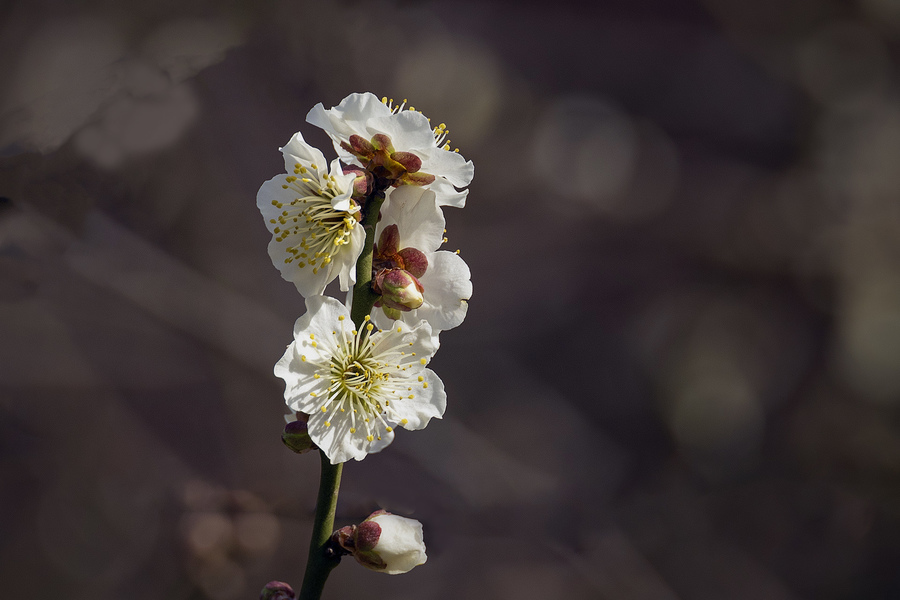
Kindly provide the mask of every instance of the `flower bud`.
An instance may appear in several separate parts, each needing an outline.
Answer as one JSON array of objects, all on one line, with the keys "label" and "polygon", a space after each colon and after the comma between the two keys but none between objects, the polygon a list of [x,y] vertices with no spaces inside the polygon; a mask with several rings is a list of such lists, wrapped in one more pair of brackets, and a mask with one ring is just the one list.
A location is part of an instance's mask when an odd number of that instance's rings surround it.
[{"label": "flower bud", "polygon": [[341,546],[350,551],[359,563],[372,570],[393,574],[405,573],[417,566],[425,563],[427,559],[423,537],[423,528],[421,523],[416,520],[398,516],[382,510],[373,513],[364,521],[358,525],[340,530]]},{"label": "flower bud", "polygon": [[291,586],[287,583],[276,581],[270,581],[263,589],[260,594],[260,600],[294,600],[295,595]]},{"label": "flower bud", "polygon": [[424,303],[424,289],[416,278],[407,271],[400,269],[384,269],[375,276],[375,290],[382,295],[380,302],[385,306],[405,312],[419,308]]},{"label": "flower bud", "polygon": [[316,448],[308,433],[307,416],[299,413],[303,417],[296,420],[290,421],[285,425],[282,436],[282,440],[285,445],[294,452],[299,454],[304,453]]}]

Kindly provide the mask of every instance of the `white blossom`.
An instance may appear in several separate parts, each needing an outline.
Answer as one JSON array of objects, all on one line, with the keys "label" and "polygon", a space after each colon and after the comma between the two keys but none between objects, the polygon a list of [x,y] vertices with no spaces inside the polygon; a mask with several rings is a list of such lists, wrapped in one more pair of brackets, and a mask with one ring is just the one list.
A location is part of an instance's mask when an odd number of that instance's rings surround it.
[{"label": "white blossom", "polygon": [[474,167],[471,161],[467,161],[455,150],[451,150],[446,138],[449,132],[443,123],[433,128],[428,118],[405,103],[395,106],[385,98],[381,100],[371,93],[354,93],[346,97],[339,105],[326,110],[320,102],[307,115],[308,122],[321,128],[330,136],[341,159],[348,163],[367,167],[356,152],[352,151],[352,138],[357,135],[364,142],[371,142],[377,135],[387,135],[393,150],[402,154],[409,153],[415,155],[422,162],[413,173],[424,176],[434,176],[431,182],[427,177],[418,181],[417,185],[424,185],[436,193],[438,206],[464,207],[468,190],[457,191],[470,183],[474,174]]},{"label": "white blossom", "polygon": [[424,428],[431,418],[441,418],[446,407],[446,396],[442,382],[435,373],[426,367],[439,345],[428,322],[422,321],[412,327],[402,322],[392,323],[389,329],[379,330],[367,319],[364,328],[356,330],[344,305],[331,297],[311,296],[306,299],[307,312],[295,322],[293,341],[275,367],[275,375],[286,381],[285,399],[290,409],[309,415],[308,430],[313,442],[336,464],[352,459],[361,460],[368,454],[380,451],[392,442],[396,426],[415,431]]},{"label": "white blossom", "polygon": [[355,281],[355,264],[364,244],[365,234],[358,222],[359,208],[352,199],[354,174],[344,174],[338,160],[332,161],[329,174],[325,159],[320,151],[306,143],[300,133],[296,133],[282,150],[287,172],[264,183],[257,193],[257,205],[272,236],[268,249],[271,259],[285,280],[293,282],[299,292],[305,297],[321,294],[329,283],[338,277],[342,291],[347,291]]}]

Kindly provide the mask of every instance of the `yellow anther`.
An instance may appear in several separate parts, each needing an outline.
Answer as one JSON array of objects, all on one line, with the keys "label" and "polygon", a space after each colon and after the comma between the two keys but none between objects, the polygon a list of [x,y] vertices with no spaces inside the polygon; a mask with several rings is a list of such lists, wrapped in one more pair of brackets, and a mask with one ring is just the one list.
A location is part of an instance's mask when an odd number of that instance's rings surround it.
[{"label": "yellow anther", "polygon": [[418,379],[419,382],[423,382],[424,380],[425,379],[421,376],[419,376]]},{"label": "yellow anther", "polygon": [[349,430],[351,434],[355,433],[356,431],[356,429],[354,428],[350,428],[350,430]]},{"label": "yellow anther", "polygon": [[403,418],[400,422],[401,425],[405,425],[408,424],[408,419]]},{"label": "yellow anther", "polygon": [[419,360],[422,365],[424,365],[428,362],[427,361],[425,358],[423,358]]},{"label": "yellow anther", "polygon": [[305,355],[301,355],[301,361],[306,362],[307,359],[306,359]]},{"label": "yellow anther", "polygon": [[342,321],[346,318],[342,315],[341,314],[338,318],[339,321]]},{"label": "yellow anther", "polygon": [[391,432],[393,431],[392,427],[388,426],[387,425],[386,430],[387,432]]},{"label": "yellow anther", "polygon": [[371,442],[375,439],[374,438],[371,434],[366,437],[367,441]]},{"label": "yellow anther", "polygon": [[428,388],[428,383],[426,382],[424,383],[423,384],[423,388]]},{"label": "yellow anther", "polygon": [[324,424],[326,427],[330,427],[331,425],[332,424],[328,421],[325,421]]},{"label": "yellow anther", "polygon": [[[314,374],[314,378],[316,379],[320,379],[320,375],[318,374]],[[420,379],[421,381],[421,378]]]},{"label": "yellow anther", "polygon": [[370,323],[366,325],[366,327],[367,331],[371,332],[373,330],[374,326]]},{"label": "yellow anther", "polygon": [[414,395],[412,394],[411,394],[407,397],[410,399],[414,399]]},{"label": "yellow anther", "polygon": [[370,315],[365,315],[364,320],[365,321],[370,321],[371,319]]}]

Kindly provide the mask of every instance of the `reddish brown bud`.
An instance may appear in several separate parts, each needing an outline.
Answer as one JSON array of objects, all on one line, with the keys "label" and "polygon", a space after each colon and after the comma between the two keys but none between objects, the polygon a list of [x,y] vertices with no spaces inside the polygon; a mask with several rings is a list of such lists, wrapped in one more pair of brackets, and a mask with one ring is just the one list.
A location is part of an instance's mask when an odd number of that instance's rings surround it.
[{"label": "reddish brown bud", "polygon": [[425,273],[428,266],[428,261],[426,255],[416,248],[404,248],[397,253],[401,259],[403,264],[403,268],[415,277],[420,279]]},{"label": "reddish brown bud", "polygon": [[371,141],[373,148],[379,151],[384,151],[388,155],[394,153],[394,150],[391,139],[388,135],[379,133],[374,136]]},{"label": "reddish brown bud", "polygon": [[414,154],[409,152],[395,152],[390,155],[390,158],[399,163],[405,168],[408,173],[415,173],[421,169],[422,162],[420,158]]},{"label": "reddish brown bud", "polygon": [[399,249],[399,228],[395,223],[384,228],[379,238],[376,254],[380,257],[390,257],[398,253]]},{"label": "reddish brown bud", "polygon": [[399,185],[415,185],[420,186],[429,185],[435,181],[435,176],[430,174],[416,172],[418,173],[408,173],[395,181],[394,187],[399,187]]},{"label": "reddish brown bud", "polygon": [[277,581],[271,581],[263,588],[260,594],[260,600],[293,600],[295,596],[293,589],[289,584]]}]

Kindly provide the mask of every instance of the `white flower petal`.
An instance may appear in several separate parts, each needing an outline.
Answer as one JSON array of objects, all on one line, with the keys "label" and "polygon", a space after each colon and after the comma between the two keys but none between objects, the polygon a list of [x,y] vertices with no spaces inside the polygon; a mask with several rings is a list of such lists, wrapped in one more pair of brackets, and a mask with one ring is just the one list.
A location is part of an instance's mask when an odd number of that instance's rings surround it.
[{"label": "white flower petal", "polygon": [[438,206],[449,206],[457,208],[464,208],[469,191],[468,189],[458,191],[446,179],[438,177],[428,188],[436,194],[436,202]]},{"label": "white flower petal", "polygon": [[[416,430],[423,429],[432,418],[441,418],[446,409],[446,395],[443,384],[439,377],[431,369],[423,369],[416,378],[416,380],[409,385],[412,389],[403,402],[397,404],[395,408],[396,423],[408,430]],[[418,381],[420,377],[422,381]]]},{"label": "white flower petal", "polygon": [[400,233],[401,249],[409,247],[418,249],[424,253],[433,252],[442,244],[445,225],[445,219],[441,210],[437,205],[435,193],[418,186],[403,186],[391,190],[381,211],[381,218],[376,229],[376,242],[386,226],[396,224]]},{"label": "white flower petal", "polygon": [[[334,419],[328,421],[328,417],[319,411],[312,414],[308,425],[310,436],[316,445],[325,452],[333,465],[352,459],[359,461],[364,459],[367,454],[378,452],[391,443],[394,438],[394,433],[385,431],[371,443],[367,442],[364,436],[350,432],[351,422],[347,419]],[[326,426],[326,422],[332,423]]]},{"label": "white flower petal", "polygon": [[381,571],[389,574],[399,574],[408,572],[414,567],[425,563],[427,558],[422,525],[419,521],[387,513],[383,513],[367,519],[378,524],[380,528],[380,535],[373,551],[385,564],[385,568]]},{"label": "white flower petal", "polygon": [[368,129],[374,133],[385,133],[390,137],[395,151],[410,151],[420,155],[421,151],[435,147],[435,141],[433,129],[428,120],[423,114],[413,111],[405,110],[397,113],[378,118],[373,118],[367,123]]},{"label": "white flower petal", "polygon": [[[320,103],[313,107],[307,115],[306,120],[313,125],[321,128],[333,138],[348,140],[351,135],[358,134],[369,140],[367,124],[370,119],[383,117],[391,114],[391,110],[372,93],[351,93],[338,105],[328,110]],[[335,148],[339,147],[338,141]]]},{"label": "white flower petal", "polygon": [[313,164],[316,164],[316,171],[321,175],[326,174],[327,161],[321,151],[306,143],[300,132],[297,132],[285,146],[281,148],[283,154],[286,173],[293,173],[296,164],[300,164],[308,168]]},{"label": "white flower petal", "polygon": [[422,157],[423,161],[421,171],[445,178],[453,185],[457,187],[463,187],[470,184],[474,176],[474,164],[470,161],[466,161],[459,153],[438,148],[430,150],[428,157]]},{"label": "white flower petal", "polygon": [[438,251],[431,255],[429,268],[420,280],[425,289],[423,306],[402,316],[405,322],[423,319],[430,323],[435,330],[444,331],[456,327],[462,323],[467,313],[469,300],[473,292],[469,267],[460,256],[450,252]]}]

